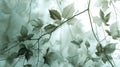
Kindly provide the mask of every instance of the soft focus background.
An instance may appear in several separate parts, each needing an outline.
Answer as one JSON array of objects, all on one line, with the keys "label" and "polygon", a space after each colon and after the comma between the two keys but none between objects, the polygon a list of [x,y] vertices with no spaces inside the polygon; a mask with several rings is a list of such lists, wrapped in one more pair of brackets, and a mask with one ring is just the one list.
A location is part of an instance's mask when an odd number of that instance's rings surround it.
[{"label": "soft focus background", "polygon": [[[29,31],[29,33],[33,33],[35,34],[34,38],[39,37],[39,36],[43,31],[37,32],[40,30],[36,30],[32,31],[33,27],[32,24],[31,26],[32,20],[36,20],[40,19],[43,23],[43,27],[49,24],[53,24],[55,22],[54,20],[50,18],[49,10],[55,9],[56,10],[61,14],[62,14],[64,7],[69,6],[67,5],[73,4],[74,8],[75,9],[74,14],[76,14],[83,11],[83,10],[87,9],[88,5],[88,0],[0,0],[0,52],[0,67],[10,67],[14,66],[17,67],[21,67],[26,64],[30,63],[33,64],[33,67],[38,67],[36,66],[37,62],[37,52],[32,52],[36,55],[30,59],[29,62],[25,61],[23,57],[15,59],[12,65],[11,66],[5,58],[6,58],[13,52],[17,51],[18,47],[16,47],[9,52],[4,54],[2,54],[2,50],[11,47],[15,44],[14,42],[20,34],[20,30],[22,26],[22,25],[26,26]],[[79,15],[75,17],[76,20],[72,22],[68,22],[63,25],[53,32],[49,41],[43,45],[41,42],[40,48],[42,49],[42,53],[41,53],[40,54],[38,65],[42,67],[78,67],[83,64],[87,56],[87,50],[85,46],[85,41],[89,41],[90,45],[89,52],[92,57],[96,57],[96,54],[95,56],[97,42],[94,36],[93,35],[88,14],[87,12],[84,13]],[[93,24],[93,28],[96,35],[98,37],[102,44],[104,46],[109,43],[117,43],[116,48],[116,49],[112,54],[113,59],[112,62],[118,67],[120,66],[120,40],[119,38],[113,40],[112,36],[113,36],[118,35],[117,30],[120,30],[120,18],[119,20],[120,14],[120,6],[119,8],[120,1],[118,0],[91,0],[90,9]],[[104,63],[100,60],[101,61],[93,62],[92,60],[88,60],[83,67],[110,67],[112,66],[108,62]],[[49,47],[51,52],[56,52],[51,57],[50,65],[44,64],[43,62],[44,60],[42,54],[45,54],[48,47]],[[110,11],[111,13],[110,18],[108,22],[109,26],[104,25],[102,19],[101,21],[99,14],[101,8],[105,15],[107,15]],[[81,48],[79,48],[70,41],[77,40],[81,40],[82,38],[83,42],[81,45]],[[111,36],[109,36],[105,30],[110,30],[111,32]],[[34,44],[34,41],[28,42],[30,41],[24,43],[27,44]],[[63,18],[62,18],[62,20],[67,20]],[[23,66],[26,67],[28,66]]]}]

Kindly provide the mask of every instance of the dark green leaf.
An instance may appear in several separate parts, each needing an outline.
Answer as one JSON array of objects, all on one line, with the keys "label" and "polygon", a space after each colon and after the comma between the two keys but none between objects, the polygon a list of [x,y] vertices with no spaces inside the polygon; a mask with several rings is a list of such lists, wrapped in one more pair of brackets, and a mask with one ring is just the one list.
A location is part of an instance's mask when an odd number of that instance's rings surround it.
[{"label": "dark green leaf", "polygon": [[105,30],[110,37],[111,35],[111,34],[109,30]]},{"label": "dark green leaf", "polygon": [[102,55],[100,54],[102,53],[96,52],[94,53],[98,56]]},{"label": "dark green leaf", "polygon": [[108,58],[103,57],[102,60],[105,64],[108,60],[106,59]]},{"label": "dark green leaf", "polygon": [[109,21],[110,15],[112,13],[108,13],[104,18],[105,23],[107,23]]},{"label": "dark green leaf", "polygon": [[105,64],[108,60],[109,59],[110,60],[114,58],[110,57],[112,56],[106,55],[102,57],[102,60]]},{"label": "dark green leaf", "polygon": [[32,65],[31,64],[27,64],[22,67],[32,67]]},{"label": "dark green leaf", "polygon": [[80,47],[81,47],[80,44],[84,41],[81,39],[78,41],[74,40],[70,42],[72,43]]},{"label": "dark green leaf", "polygon": [[86,40],[85,45],[88,49],[90,47],[90,43],[87,41]]},{"label": "dark green leaf", "polygon": [[115,43],[109,43],[111,44],[107,44],[104,48],[104,52],[107,54],[112,53],[115,51],[116,45]]},{"label": "dark green leaf", "polygon": [[24,26],[22,26],[20,32],[23,37],[26,37],[28,33],[28,29]]},{"label": "dark green leaf", "polygon": [[33,34],[29,34],[27,37],[28,41],[29,40],[35,35]]},{"label": "dark green leaf", "polygon": [[30,50],[28,48],[25,54],[25,59],[28,61],[31,57],[33,54],[34,53]]},{"label": "dark green leaf", "polygon": [[18,56],[23,55],[25,54],[27,49],[25,48],[27,47],[22,47],[24,48],[20,48],[18,52]]},{"label": "dark green leaf", "polygon": [[74,40],[70,42],[76,45],[80,45],[79,42],[78,42]]},{"label": "dark green leaf", "polygon": [[61,17],[60,13],[56,10],[49,10],[50,16],[52,19],[57,20],[61,20]]},{"label": "dark green leaf", "polygon": [[99,58],[92,58],[91,59],[93,62],[97,62],[101,59]]},{"label": "dark green leaf", "polygon": [[98,53],[102,53],[103,51],[102,47],[100,43],[98,43],[96,47],[96,48],[98,52]]},{"label": "dark green leaf", "polygon": [[56,26],[52,24],[50,24],[44,27],[44,28],[47,33],[49,33],[53,32],[56,28]]},{"label": "dark green leaf", "polygon": [[19,42],[25,41],[24,37],[22,36],[18,36],[17,38]]},{"label": "dark green leaf", "polygon": [[100,16],[103,21],[104,19],[104,13],[100,8]]}]

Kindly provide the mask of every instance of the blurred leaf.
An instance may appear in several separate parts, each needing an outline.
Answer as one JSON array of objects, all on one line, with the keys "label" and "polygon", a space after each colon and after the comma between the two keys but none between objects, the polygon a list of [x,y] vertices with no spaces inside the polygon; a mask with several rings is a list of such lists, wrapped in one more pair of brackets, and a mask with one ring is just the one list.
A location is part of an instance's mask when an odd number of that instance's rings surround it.
[{"label": "blurred leaf", "polygon": [[100,13],[99,13],[102,20],[104,20],[104,13],[100,8]]},{"label": "blurred leaf", "polygon": [[54,52],[50,52],[43,57],[44,59],[44,63],[48,64],[48,65],[52,63],[52,62],[56,60],[61,61],[62,59],[62,58],[59,53]]},{"label": "blurred leaf", "polygon": [[104,48],[104,52],[107,54],[112,53],[115,51],[116,45],[115,43],[109,43],[111,44],[107,44]]},{"label": "blurred leaf", "polygon": [[111,34],[109,30],[105,30],[110,37],[111,35]]},{"label": "blurred leaf", "polygon": [[49,41],[49,38],[44,38],[46,39],[42,39],[40,42],[41,45],[43,45]]},{"label": "blurred leaf", "polygon": [[102,4],[102,8],[105,12],[108,8],[108,1],[106,0],[102,0],[101,6]]},{"label": "blurred leaf", "polygon": [[64,8],[62,13],[62,17],[67,19],[73,16],[73,14],[75,10],[74,8],[74,4],[73,3],[69,5]]},{"label": "blurred leaf", "polygon": [[[78,60],[79,56],[76,56],[68,58],[69,63],[73,65],[73,67],[78,67],[78,63],[79,59]],[[80,65],[79,64],[79,66],[80,66]]]},{"label": "blurred leaf", "polygon": [[105,64],[108,60],[106,59],[108,58],[103,57],[102,60]]},{"label": "blurred leaf", "polygon": [[86,40],[85,45],[88,49],[90,47],[90,43],[87,41]]},{"label": "blurred leaf", "polygon": [[18,57],[18,55],[17,57],[18,53],[14,52],[12,53],[8,56],[6,60],[7,60],[7,62],[11,64],[12,62],[13,64],[14,59]]},{"label": "blurred leaf", "polygon": [[24,37],[22,36],[18,36],[17,38],[19,42],[25,41]]},{"label": "blurred leaf", "polygon": [[43,21],[42,20],[38,18],[38,19],[33,20],[33,22],[31,22],[31,25],[35,27],[35,28],[39,28],[40,29],[43,25]]},{"label": "blurred leaf", "polygon": [[92,58],[91,59],[93,62],[97,62],[101,59],[99,58]]},{"label": "blurred leaf", "polygon": [[75,19],[77,18],[73,18],[67,21],[68,25],[72,25],[79,20]]},{"label": "blurred leaf", "polygon": [[[102,57],[102,60],[105,64],[108,60],[109,59],[110,60],[112,60],[112,57],[108,55]],[[107,59],[107,58],[108,58],[108,59]]]},{"label": "blurred leaf", "polygon": [[53,32],[56,28],[56,26],[52,24],[50,24],[44,27],[44,28],[47,33],[49,33]]},{"label": "blurred leaf", "polygon": [[27,37],[28,41],[29,40],[35,35],[33,34],[29,34]]},{"label": "blurred leaf", "polygon": [[102,53],[103,51],[102,47],[100,43],[98,43],[96,47],[98,53]]},{"label": "blurred leaf", "polygon": [[57,20],[61,20],[61,17],[60,13],[56,10],[49,10],[50,16],[52,19]]},{"label": "blurred leaf", "polygon": [[18,56],[23,55],[25,54],[27,49],[25,48],[27,47],[22,47],[24,48],[20,48],[18,52]]},{"label": "blurred leaf", "polygon": [[118,24],[116,22],[112,24],[111,23],[110,30],[111,34],[114,40],[115,39],[120,37],[120,30],[118,30],[119,28]]},{"label": "blurred leaf", "polygon": [[80,45],[83,41],[81,38],[80,40],[76,41],[78,40],[74,40],[70,42],[78,46],[79,48],[80,46]]},{"label": "blurred leaf", "polygon": [[59,25],[60,23],[61,25],[61,20],[56,20],[55,23]]},{"label": "blurred leaf", "polygon": [[99,26],[101,26],[103,21],[98,17],[96,16],[97,17],[93,17],[93,22],[97,24]]},{"label": "blurred leaf", "polygon": [[30,50],[28,48],[25,54],[25,59],[28,61],[31,57],[33,54],[34,53]]},{"label": "blurred leaf", "polygon": [[99,52],[95,52],[96,55],[99,56],[102,54]]},{"label": "blurred leaf", "polygon": [[28,29],[24,26],[22,26],[20,32],[23,37],[26,37],[28,33]]},{"label": "blurred leaf", "polygon": [[109,21],[110,15],[112,13],[108,13],[104,18],[105,23],[107,23]]},{"label": "blurred leaf", "polygon": [[22,67],[32,67],[32,65],[31,64],[27,64]]},{"label": "blurred leaf", "polygon": [[33,20],[31,23],[31,24],[34,28],[33,29],[34,32],[38,32],[42,27],[43,25],[43,21],[42,20],[38,18],[38,19]]}]

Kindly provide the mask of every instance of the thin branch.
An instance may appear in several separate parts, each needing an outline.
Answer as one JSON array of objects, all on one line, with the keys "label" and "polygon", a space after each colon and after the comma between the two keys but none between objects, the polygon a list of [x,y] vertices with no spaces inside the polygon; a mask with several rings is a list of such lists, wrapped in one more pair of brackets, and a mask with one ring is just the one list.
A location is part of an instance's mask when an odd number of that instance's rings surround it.
[{"label": "thin branch", "polygon": [[[94,36],[98,43],[100,43],[100,42],[96,35],[95,34],[92,23],[92,19],[90,13],[90,0],[89,0],[88,7],[88,12],[90,23],[92,30]],[[111,65],[113,67],[114,67],[114,66],[110,60],[105,53],[104,54]],[[101,44],[100,45],[101,47],[100,46],[101,50],[103,48]]]},{"label": "thin branch", "polygon": [[88,7],[88,14],[90,22],[91,28],[92,28],[92,32],[94,36],[98,43],[99,43],[99,40],[95,34],[92,23],[92,19],[90,13],[90,0],[89,0]]},{"label": "thin branch", "polygon": [[[68,21],[77,16],[87,11],[89,9],[85,9],[85,10],[77,14],[76,14],[73,16],[64,21],[58,26],[49,34],[51,34],[60,27]],[[37,40],[34,45],[44,36],[50,33],[45,33],[40,36],[38,36],[40,37],[32,40]]]},{"label": "thin branch", "polygon": [[31,12],[32,0],[31,0],[29,5],[30,11],[29,12],[28,23],[30,22],[31,16]]},{"label": "thin branch", "polygon": [[111,65],[113,67],[114,67],[114,66],[106,54],[104,53],[105,56]]}]

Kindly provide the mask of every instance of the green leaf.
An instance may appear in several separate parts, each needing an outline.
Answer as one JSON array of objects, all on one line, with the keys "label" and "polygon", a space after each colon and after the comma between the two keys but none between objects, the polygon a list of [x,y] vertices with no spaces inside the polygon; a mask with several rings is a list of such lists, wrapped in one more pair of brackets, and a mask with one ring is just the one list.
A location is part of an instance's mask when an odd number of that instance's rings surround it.
[{"label": "green leaf", "polygon": [[18,36],[17,38],[19,42],[21,42],[25,40],[23,36]]},{"label": "green leaf", "polygon": [[75,19],[77,18],[73,18],[67,21],[68,25],[72,25],[79,20]]},{"label": "green leaf", "polygon": [[49,10],[50,16],[52,19],[57,20],[61,20],[61,17],[60,13],[56,10]]},{"label": "green leaf", "polygon": [[26,37],[28,33],[28,29],[24,26],[22,26],[20,32],[23,37]]},{"label": "green leaf", "polygon": [[56,28],[56,26],[52,24],[50,24],[44,27],[44,28],[47,33],[49,33],[53,32]]},{"label": "green leaf", "polygon": [[30,50],[28,48],[25,54],[25,59],[28,61],[31,57],[33,54],[34,53]]},{"label": "green leaf", "polygon": [[85,45],[88,49],[90,47],[90,43],[87,41],[86,40]]},{"label": "green leaf", "polygon": [[29,34],[27,37],[28,41],[29,40],[35,35],[33,34]]},{"label": "green leaf", "polygon": [[[102,61],[105,63],[108,61],[108,59],[110,60],[112,60],[113,58],[110,55],[107,55],[102,57]],[[107,58],[109,58],[107,59]]]},{"label": "green leaf", "polygon": [[109,43],[111,44],[107,44],[104,48],[104,52],[107,54],[113,53],[115,51],[116,45],[115,43]]},{"label": "green leaf", "polygon": [[104,20],[104,13],[100,8],[100,13],[99,13],[102,20]]},{"label": "green leaf", "polygon": [[111,34],[114,40],[115,39],[120,37],[120,32],[119,28],[118,30],[119,26],[116,22],[112,24],[111,23],[110,30]]},{"label": "green leaf", "polygon": [[102,60],[105,64],[107,61],[108,61],[106,57],[103,57]]},{"label": "green leaf", "polygon": [[39,19],[35,19],[30,22],[33,27],[34,27],[33,30],[35,32],[39,32],[39,31],[43,26],[43,21],[42,20],[38,18]]},{"label": "green leaf", "polygon": [[99,52],[95,52],[96,55],[99,56],[102,54]]},{"label": "green leaf", "polygon": [[70,42],[76,45],[80,45],[79,42],[78,42],[74,40]]},{"label": "green leaf", "polygon": [[93,17],[93,22],[97,24],[99,26],[101,26],[103,21],[98,17],[96,16],[97,17]]},{"label": "green leaf", "polygon": [[99,58],[92,58],[91,59],[93,62],[97,62],[101,59]]},{"label": "green leaf", "polygon": [[102,53],[103,51],[102,47],[100,43],[98,43],[96,47],[98,53]]},{"label": "green leaf", "polygon": [[78,46],[79,48],[80,46],[80,44],[84,41],[81,39],[78,41],[74,40],[70,42]]},{"label": "green leaf", "polygon": [[57,20],[53,23],[59,24],[57,25],[61,24],[61,20]]},{"label": "green leaf", "polygon": [[64,8],[62,13],[62,17],[67,19],[73,16],[73,14],[75,10],[74,8],[74,4],[73,3],[69,5]]},{"label": "green leaf", "polygon": [[32,67],[32,65],[31,64],[27,64],[22,67]]},{"label": "green leaf", "polygon": [[110,37],[111,35],[111,34],[109,30],[105,30]]},{"label": "green leaf", "polygon": [[108,13],[104,18],[105,23],[107,23],[109,21],[110,15],[112,13]]},{"label": "green leaf", "polygon": [[27,49],[25,48],[27,47],[22,47],[24,48],[20,48],[18,52],[18,56],[23,55],[25,54]]}]

